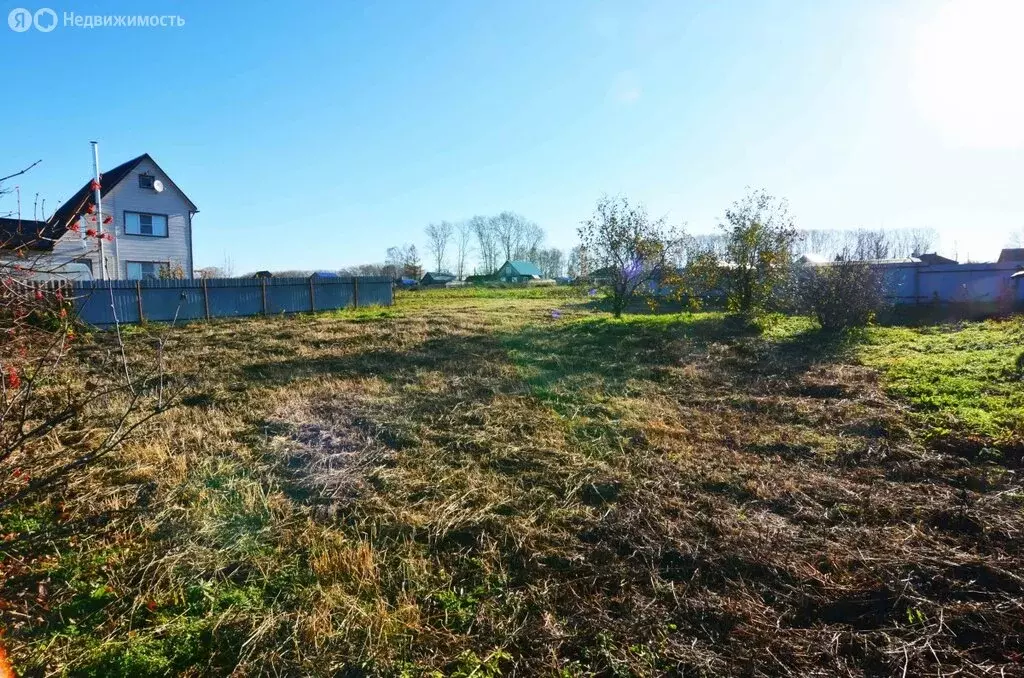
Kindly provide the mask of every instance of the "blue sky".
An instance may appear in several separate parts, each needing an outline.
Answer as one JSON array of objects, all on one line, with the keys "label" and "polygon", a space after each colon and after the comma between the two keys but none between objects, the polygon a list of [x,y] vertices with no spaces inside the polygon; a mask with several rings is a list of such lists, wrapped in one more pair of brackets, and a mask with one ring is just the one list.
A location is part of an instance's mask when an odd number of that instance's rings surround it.
[{"label": "blue sky", "polygon": [[219,265],[227,254],[238,273],[257,269],[326,268],[382,260],[387,246],[410,241],[425,246],[424,225],[513,209],[544,226],[550,245],[568,248],[601,192],[623,193],[694,232],[712,231],[724,209],[751,185],[787,198],[801,228],[935,227],[943,234],[942,250],[978,260],[993,259],[1012,232],[1024,230],[1024,96],[1019,79],[1024,57],[1015,35],[1024,5],[1013,0],[682,2],[489,1],[268,3],[79,1],[48,3],[59,14],[176,14],[186,19],[183,28],[58,28],[50,33],[16,33],[0,26],[6,105],[0,108],[2,170],[13,170],[42,157],[43,163],[20,181],[24,196],[39,192],[53,206],[85,182],[91,167],[89,140],[99,139],[104,168],[148,151],[199,206],[194,235],[196,265]]}]

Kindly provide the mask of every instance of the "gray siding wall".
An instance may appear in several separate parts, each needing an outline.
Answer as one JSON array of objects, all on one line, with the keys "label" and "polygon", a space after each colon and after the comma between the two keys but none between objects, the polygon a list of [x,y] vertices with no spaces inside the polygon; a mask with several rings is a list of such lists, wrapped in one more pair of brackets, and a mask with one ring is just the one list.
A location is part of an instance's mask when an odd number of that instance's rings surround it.
[{"label": "gray siding wall", "polygon": [[[103,197],[103,213],[114,215],[114,223],[105,227],[108,231],[112,225],[115,241],[105,243],[108,275],[114,279],[126,279],[126,261],[155,262],[172,265],[181,265],[188,279],[193,277],[189,206],[184,196],[174,188],[169,179],[147,160],[143,160],[126,178]],[[92,264],[94,278],[99,279],[100,273],[98,242],[94,239],[84,241],[84,231],[93,224],[86,224],[83,219],[81,233],[68,232],[54,247],[54,255],[64,260],[88,259]],[[125,233],[124,211],[167,215],[168,237],[130,235]],[[138,174],[147,173],[164,182],[164,189],[160,194],[153,190],[138,188]],[[115,268],[115,252],[119,263]]]},{"label": "gray siding wall", "polygon": [[[84,226],[81,234],[69,232],[54,244],[53,252],[46,259],[54,264],[65,263],[76,260],[88,260],[91,264],[94,277],[99,278],[99,266],[98,243],[95,239],[88,241],[84,238]],[[113,266],[113,259],[110,259],[111,271]]]}]

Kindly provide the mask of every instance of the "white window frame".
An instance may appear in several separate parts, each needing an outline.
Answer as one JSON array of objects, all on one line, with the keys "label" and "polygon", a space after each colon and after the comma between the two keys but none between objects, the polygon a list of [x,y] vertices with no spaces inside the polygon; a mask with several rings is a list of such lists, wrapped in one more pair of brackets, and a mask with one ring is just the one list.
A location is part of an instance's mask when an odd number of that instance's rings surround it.
[{"label": "white window frame", "polygon": [[[126,211],[124,213],[124,230],[126,235],[148,237],[169,237],[168,228],[168,216],[164,214]],[[151,231],[148,233],[144,232],[147,227]],[[161,229],[158,225],[162,225]]]},{"label": "white window frame", "polygon": [[[167,262],[157,261],[125,261],[126,280],[139,280],[160,279],[160,275],[161,269],[169,268]],[[133,266],[139,266],[139,276],[134,276],[132,270]],[[151,267],[151,271],[147,273],[146,267]]]}]

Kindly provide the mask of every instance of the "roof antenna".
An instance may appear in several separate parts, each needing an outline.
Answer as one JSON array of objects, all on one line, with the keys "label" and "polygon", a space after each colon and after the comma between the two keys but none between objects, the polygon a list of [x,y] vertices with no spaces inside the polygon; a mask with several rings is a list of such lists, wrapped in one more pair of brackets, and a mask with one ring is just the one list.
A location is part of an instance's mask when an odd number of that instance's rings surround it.
[{"label": "roof antenna", "polygon": [[101,180],[98,149],[98,141],[90,141],[93,151],[94,173],[94,179],[92,183],[92,187],[94,192],[94,202],[96,210],[96,221],[99,246],[101,280],[107,280],[107,272],[103,232],[103,218],[101,202]]}]

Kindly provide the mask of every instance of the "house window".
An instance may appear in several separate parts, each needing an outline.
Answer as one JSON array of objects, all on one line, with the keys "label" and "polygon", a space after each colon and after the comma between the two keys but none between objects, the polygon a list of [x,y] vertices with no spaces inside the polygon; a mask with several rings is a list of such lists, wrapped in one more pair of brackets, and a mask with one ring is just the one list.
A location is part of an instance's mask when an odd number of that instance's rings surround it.
[{"label": "house window", "polygon": [[153,189],[155,177],[152,175],[143,173],[138,175],[139,183],[139,188],[146,189]]},{"label": "house window", "polygon": [[167,237],[167,219],[166,215],[151,214],[130,212],[124,212],[125,233],[131,235],[137,235],[161,237]]},{"label": "house window", "polygon": [[83,264],[87,265],[91,274],[93,270],[92,267],[92,260],[88,258],[78,258],[73,260],[74,263]]},{"label": "house window", "polygon": [[160,279],[161,273],[168,266],[162,262],[142,262],[128,261],[126,264],[126,275],[127,279],[132,280]]}]

